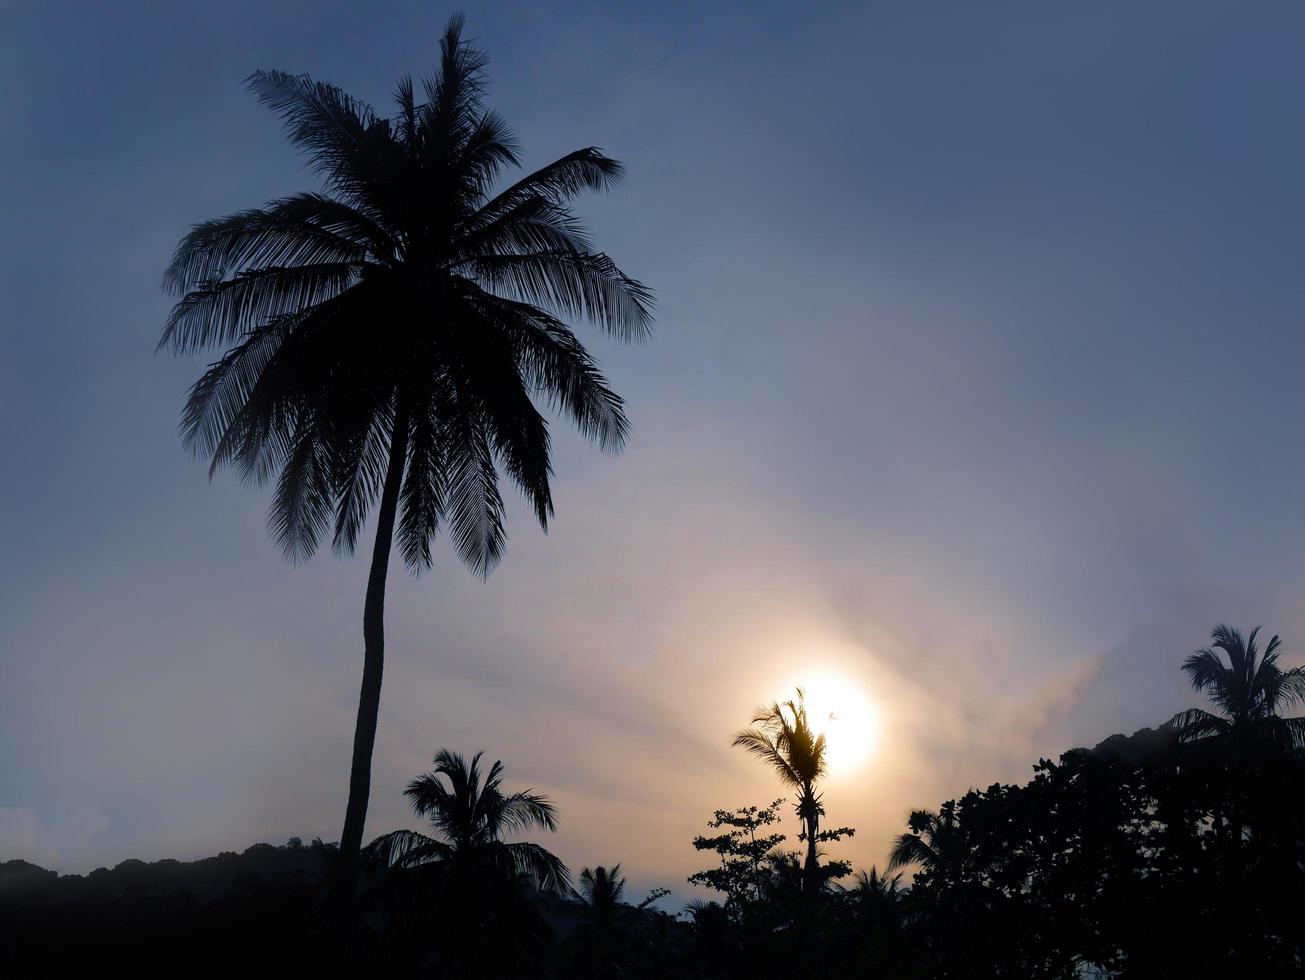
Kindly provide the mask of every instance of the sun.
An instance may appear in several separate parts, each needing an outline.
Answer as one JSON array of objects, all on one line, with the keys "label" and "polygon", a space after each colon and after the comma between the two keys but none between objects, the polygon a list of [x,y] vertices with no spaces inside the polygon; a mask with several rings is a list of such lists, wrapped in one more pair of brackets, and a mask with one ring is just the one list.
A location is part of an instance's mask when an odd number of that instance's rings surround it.
[{"label": "sun", "polygon": [[878,739],[878,714],[873,703],[857,684],[845,677],[832,674],[819,674],[805,678],[800,684],[804,691],[809,721],[814,730],[826,735],[827,772],[832,779],[854,774],[867,764],[875,749]]}]

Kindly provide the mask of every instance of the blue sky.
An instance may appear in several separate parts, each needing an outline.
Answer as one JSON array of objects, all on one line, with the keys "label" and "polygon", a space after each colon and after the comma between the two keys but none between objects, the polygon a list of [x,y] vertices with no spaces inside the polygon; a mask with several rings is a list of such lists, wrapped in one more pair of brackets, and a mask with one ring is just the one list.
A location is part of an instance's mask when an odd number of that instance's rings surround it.
[{"label": "blue sky", "polygon": [[[829,785],[831,819],[860,828],[847,855],[880,863],[906,812],[998,779],[1023,779],[1037,757],[1160,721],[1191,702],[1176,668],[1219,620],[1281,632],[1293,661],[1305,640],[1300,309],[1305,298],[1305,14],[1291,4],[1031,4],[468,4],[468,29],[491,53],[491,101],[516,127],[530,166],[594,143],[628,164],[626,186],[581,205],[599,244],[657,291],[659,324],[654,342],[634,349],[591,338],[636,423],[629,450],[615,460],[559,435],[556,523],[544,537],[517,506],[506,563],[482,585],[448,555],[424,578],[392,577],[388,660],[369,832],[409,823],[400,790],[440,746],[503,757],[510,780],[550,792],[563,811],[556,848],[573,866],[621,861],[642,884],[679,884],[697,861],[688,843],[715,807],[769,801],[779,790],[728,741],[753,706],[807,675],[837,673],[877,705],[880,746],[868,766]],[[0,205],[0,515],[0,853],[78,872],[131,857],[190,857],[292,835],[338,837],[360,660],[363,561],[285,564],[264,532],[265,496],[186,458],[176,435],[179,406],[201,362],[151,355],[168,304],[157,284],[174,244],[191,223],[313,185],[278,126],[241,85],[257,67],[310,72],[384,108],[398,74],[427,70],[449,8],[429,3],[9,4],[0,9]]]}]

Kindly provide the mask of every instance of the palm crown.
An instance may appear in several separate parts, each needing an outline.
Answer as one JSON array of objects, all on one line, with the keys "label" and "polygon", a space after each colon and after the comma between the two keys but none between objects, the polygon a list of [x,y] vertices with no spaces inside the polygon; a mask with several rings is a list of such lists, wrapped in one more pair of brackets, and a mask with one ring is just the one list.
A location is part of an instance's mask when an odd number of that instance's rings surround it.
[{"label": "palm crown", "polygon": [[570,874],[561,860],[537,843],[505,841],[504,836],[533,829],[556,831],[556,809],[546,797],[528,790],[509,794],[502,789],[503,766],[496,760],[482,776],[480,765],[483,753],[478,752],[468,761],[458,753],[442,750],[435,756],[433,770],[413,780],[405,791],[417,815],[427,818],[438,835],[433,837],[412,831],[399,831],[380,837],[368,847],[369,863],[386,868],[414,868],[438,864],[472,869],[522,880],[542,890],[564,895],[570,891]]},{"label": "palm crown", "polygon": [[608,913],[615,910],[621,902],[626,884],[619,863],[609,868],[600,865],[593,869],[587,867],[583,869],[579,877],[580,891],[585,900],[595,912]]},{"label": "palm crown", "polygon": [[280,471],[269,521],[278,543],[292,559],[307,558],[329,531],[337,549],[350,552],[387,472],[387,457],[405,462],[398,529],[403,558],[413,568],[430,565],[432,539],[444,521],[463,561],[483,574],[500,558],[505,534],[496,463],[522,489],[542,525],[551,513],[548,425],[534,402],[559,408],[605,449],[620,448],[629,428],[622,404],[562,317],[585,317],[623,339],[643,338],[650,328],[649,293],[592,246],[566,202],[585,189],[605,189],[621,179],[622,167],[593,147],[576,151],[496,193],[490,192],[503,167],[518,164],[517,147],[503,119],[482,107],[484,54],[463,42],[457,17],[442,38],[440,71],[423,83],[420,101],[410,77],[398,84],[396,117],[388,119],[331,85],[277,71],[257,72],[248,82],[262,102],[284,117],[292,140],[324,179],[326,193],[303,193],[198,225],[179,244],[164,283],[179,296],[159,344],[183,352],[214,346],[229,347],[191,389],[183,420],[184,441],[217,468],[232,463],[247,480],[263,481]]},{"label": "palm crown", "polygon": [[1261,654],[1257,646],[1258,626],[1245,639],[1237,629],[1221,624],[1212,631],[1212,646],[1197,650],[1186,659],[1182,667],[1195,689],[1206,694],[1220,714],[1195,708],[1179,713],[1171,722],[1184,741],[1196,741],[1211,737],[1260,742],[1291,748],[1305,746],[1305,718],[1285,718],[1280,714],[1283,709],[1305,701],[1305,667],[1284,669],[1278,664],[1280,643],[1279,636],[1273,636]]},{"label": "palm crown", "polygon": [[733,744],[756,755],[779,775],[783,783],[800,789],[812,785],[826,772],[826,736],[815,732],[810,725],[803,691],[798,689],[796,699],[773,703],[758,710],[753,720],[753,726],[736,734]]}]

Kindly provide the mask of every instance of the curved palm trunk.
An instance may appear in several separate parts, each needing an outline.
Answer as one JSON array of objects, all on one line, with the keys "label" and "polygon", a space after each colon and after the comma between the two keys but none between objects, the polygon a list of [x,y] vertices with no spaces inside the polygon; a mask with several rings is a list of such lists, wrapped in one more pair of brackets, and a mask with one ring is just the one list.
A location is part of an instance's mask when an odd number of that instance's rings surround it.
[{"label": "curved palm trunk", "polygon": [[346,816],[341,836],[339,861],[334,888],[334,897],[339,927],[350,932],[350,919],[357,886],[362,838],[369,799],[372,756],[378,720],[384,661],[384,595],[395,522],[406,459],[408,436],[406,415],[396,417],[387,469],[377,516],[376,534],[364,608],[364,665],[355,732]]}]

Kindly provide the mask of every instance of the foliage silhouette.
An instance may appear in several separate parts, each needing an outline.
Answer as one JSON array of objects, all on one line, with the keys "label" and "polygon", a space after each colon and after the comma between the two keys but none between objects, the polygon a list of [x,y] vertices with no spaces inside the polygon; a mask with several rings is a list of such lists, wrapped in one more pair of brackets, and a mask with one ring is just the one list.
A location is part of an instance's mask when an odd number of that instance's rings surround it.
[{"label": "foliage silhouette", "polygon": [[586,319],[625,341],[645,338],[651,327],[650,293],[593,246],[567,203],[585,190],[606,190],[621,180],[622,166],[593,147],[577,150],[493,194],[499,173],[518,164],[518,148],[504,120],[482,105],[486,56],[464,40],[462,17],[453,17],[442,38],[439,67],[418,88],[409,76],[399,80],[395,116],[389,120],[332,85],[278,71],[257,71],[248,82],[260,100],[277,114],[326,187],[199,224],[180,242],[163,282],[178,298],[158,344],[184,354],[214,347],[224,352],[191,388],[181,423],[186,446],[210,460],[210,473],[227,464],[256,484],[277,476],[269,529],[290,560],[308,559],[328,534],[337,553],[351,554],[374,505],[375,536],[364,610],[364,665],[338,877],[342,908],[351,903],[366,812],[383,669],[385,581],[394,537],[406,566],[418,572],[432,564],[432,541],[444,523],[458,555],[475,574],[487,575],[502,555],[506,536],[499,470],[522,490],[542,527],[552,513],[549,427],[536,405],[558,410],[607,452],[621,449],[629,428],[623,405],[565,320]]},{"label": "foliage silhouette", "polygon": [[963,876],[965,863],[969,857],[969,847],[957,828],[955,812],[944,809],[941,813],[919,810],[913,811],[908,821],[910,831],[897,836],[890,852],[887,869],[891,871],[917,864],[934,875],[956,882]]},{"label": "foliage silhouette", "polygon": [[868,907],[891,906],[897,902],[900,896],[901,873],[894,875],[890,878],[886,873],[881,874],[875,865],[868,872],[863,870],[856,875],[852,889],[846,889],[855,895],[857,899]]},{"label": "foliage silhouette", "polygon": [[564,968],[560,971],[564,976],[605,978],[631,976],[639,972],[639,963],[652,968],[663,959],[666,936],[666,915],[647,911],[652,904],[670,892],[658,887],[635,906],[623,901],[626,883],[618,864],[609,867],[584,868],[579,877],[579,890],[583,903],[583,914],[579,924],[564,945]]},{"label": "foliage silhouette", "polygon": [[750,904],[758,902],[763,898],[764,877],[763,870],[766,857],[787,838],[784,834],[763,832],[778,822],[778,812],[783,803],[782,798],[764,808],[753,806],[730,811],[717,810],[708,825],[711,829],[725,832],[711,836],[698,835],[692,842],[695,850],[716,852],[720,866],[695,873],[688,878],[689,883],[705,886],[725,895],[726,906],[732,914],[743,914]]}]

